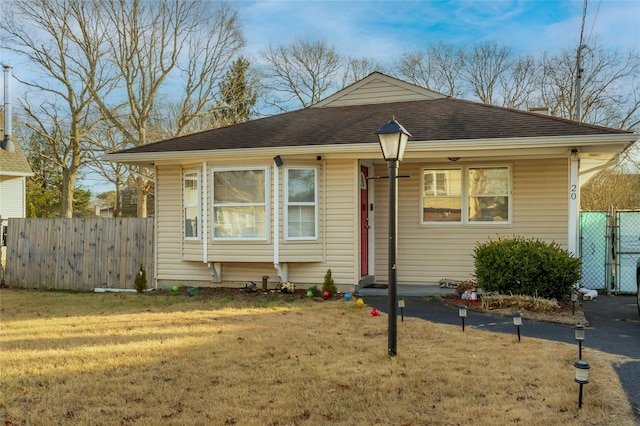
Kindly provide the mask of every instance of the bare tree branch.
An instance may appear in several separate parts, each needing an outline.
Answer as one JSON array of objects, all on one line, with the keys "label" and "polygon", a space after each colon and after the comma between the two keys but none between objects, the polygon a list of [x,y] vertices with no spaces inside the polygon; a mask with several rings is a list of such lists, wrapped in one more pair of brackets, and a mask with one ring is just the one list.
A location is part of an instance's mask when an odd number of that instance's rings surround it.
[{"label": "bare tree branch", "polygon": [[308,41],[297,39],[286,45],[275,46],[270,45],[267,51],[261,54],[266,63],[265,77],[270,81],[266,84],[270,91],[269,95],[272,99],[269,103],[284,110],[288,108],[293,101],[305,108],[321,100],[324,95],[338,86],[338,74],[342,61],[341,57],[334,48],[321,41]]}]

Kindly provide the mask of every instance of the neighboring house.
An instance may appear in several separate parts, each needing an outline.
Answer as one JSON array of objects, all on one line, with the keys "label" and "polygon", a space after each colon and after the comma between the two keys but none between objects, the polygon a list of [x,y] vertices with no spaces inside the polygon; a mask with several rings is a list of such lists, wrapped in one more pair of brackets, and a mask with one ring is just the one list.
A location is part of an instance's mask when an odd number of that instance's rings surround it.
[{"label": "neighboring house", "polygon": [[[120,191],[121,203],[120,205],[121,211],[120,217],[137,217],[137,188],[134,186],[128,186]],[[147,217],[154,217],[154,195],[150,193],[147,197]]]},{"label": "neighboring house", "polygon": [[[7,226],[9,218],[22,218],[26,217],[26,177],[33,176],[33,173],[27,161],[18,144],[11,142],[12,150],[7,150],[0,147],[0,224],[2,232],[2,241],[0,245],[4,247]],[[3,248],[2,255],[4,260],[4,248]]]},{"label": "neighboring house", "polygon": [[[133,218],[137,217],[137,188],[134,186],[127,186],[120,191],[120,212],[119,217],[128,217]],[[95,208],[95,215],[105,218],[110,218],[115,217],[115,206],[100,205]],[[147,217],[153,217],[155,209],[154,204],[155,201],[153,193],[147,196]]]},{"label": "neighboring house", "polygon": [[156,278],[159,288],[174,285],[241,285],[270,275],[272,282],[290,281],[298,285],[320,285],[328,268],[341,291],[352,291],[359,282],[386,283],[388,242],[388,180],[371,178],[388,174],[375,131],[394,116],[412,135],[399,170],[399,191],[397,283],[420,286],[436,285],[441,278],[469,279],[474,271],[473,251],[477,243],[506,234],[557,242],[575,254],[578,241],[579,185],[635,141],[638,135],[625,131],[584,124],[539,114],[454,99],[376,72],[309,108],[106,154],[105,159],[154,168],[156,177]]}]

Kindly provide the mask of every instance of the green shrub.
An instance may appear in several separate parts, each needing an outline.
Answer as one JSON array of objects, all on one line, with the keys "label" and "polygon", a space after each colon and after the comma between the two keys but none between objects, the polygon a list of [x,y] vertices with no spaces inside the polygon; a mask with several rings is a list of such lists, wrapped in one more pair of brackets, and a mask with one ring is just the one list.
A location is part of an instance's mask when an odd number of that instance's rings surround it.
[{"label": "green shrub", "polygon": [[497,241],[490,240],[484,243],[478,243],[474,251],[475,275],[478,286],[486,293],[494,292],[504,294],[526,295],[560,300],[569,295],[573,287],[581,279],[581,260],[573,257],[556,243],[547,243],[539,240],[527,239],[516,236],[511,238],[499,237]]},{"label": "green shrub", "polygon": [[135,288],[138,293],[142,293],[146,290],[147,286],[146,272],[142,264],[141,264],[138,272],[135,279],[134,284]]},{"label": "green shrub", "polygon": [[324,282],[322,286],[322,291],[328,291],[331,297],[334,297],[337,293],[337,288],[332,277],[331,269],[328,269],[326,273],[324,278]]}]

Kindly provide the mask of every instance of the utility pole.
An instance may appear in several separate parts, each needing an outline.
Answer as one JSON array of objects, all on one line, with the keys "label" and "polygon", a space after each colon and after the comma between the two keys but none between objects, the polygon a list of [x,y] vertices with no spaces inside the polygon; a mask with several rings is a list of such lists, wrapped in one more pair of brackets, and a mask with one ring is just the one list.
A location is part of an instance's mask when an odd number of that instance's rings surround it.
[{"label": "utility pole", "polygon": [[576,80],[575,84],[576,100],[575,115],[574,120],[580,122],[581,120],[581,81],[583,72],[582,63],[582,49],[586,47],[583,43],[583,39],[586,17],[588,0],[584,0],[583,12],[581,28],[580,34],[579,45],[577,50],[576,69]]},{"label": "utility pole", "polygon": [[581,52],[583,47],[585,46],[581,44],[578,48],[577,53],[577,67],[575,88],[576,94],[575,120],[576,121],[581,122],[581,82],[583,70],[581,63]]}]

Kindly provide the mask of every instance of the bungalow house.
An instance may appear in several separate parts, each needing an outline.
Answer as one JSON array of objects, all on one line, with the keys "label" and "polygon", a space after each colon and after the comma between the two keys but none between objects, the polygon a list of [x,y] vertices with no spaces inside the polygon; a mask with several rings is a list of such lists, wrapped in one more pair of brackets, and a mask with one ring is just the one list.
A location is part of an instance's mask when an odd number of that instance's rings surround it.
[{"label": "bungalow house", "polygon": [[502,108],[448,97],[376,72],[306,109],[286,113],[106,154],[107,160],[154,168],[156,179],[156,285],[165,288],[176,284],[202,286],[240,285],[269,276],[271,283],[290,281],[299,286],[320,285],[329,268],[340,291],[352,291],[360,283],[387,283],[389,184],[383,177],[388,171],[375,131],[394,116],[412,135],[399,168],[397,284],[420,286],[436,285],[441,278],[470,279],[474,271],[472,254],[477,242],[505,234],[558,242],[577,256],[580,185],[639,137],[631,132],[579,123],[538,113]]}]

